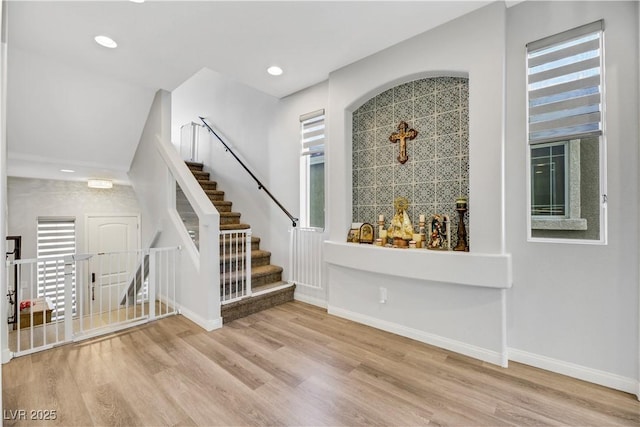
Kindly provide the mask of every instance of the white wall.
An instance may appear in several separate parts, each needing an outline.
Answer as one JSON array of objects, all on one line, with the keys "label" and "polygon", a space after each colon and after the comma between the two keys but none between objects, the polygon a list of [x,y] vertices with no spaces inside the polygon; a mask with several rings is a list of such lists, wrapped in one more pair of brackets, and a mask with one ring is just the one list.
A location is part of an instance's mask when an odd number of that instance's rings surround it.
[{"label": "white wall", "polygon": [[138,215],[140,211],[133,189],[129,186],[116,185],[111,189],[89,189],[86,183],[70,181],[46,180],[26,178],[8,177],[8,234],[22,236],[22,258],[35,258],[37,253],[37,220],[38,216],[59,217],[74,217],[76,221],[76,230],[77,252],[81,253],[86,252],[86,215],[111,215],[115,214],[130,215]]},{"label": "white wall", "polygon": [[[200,253],[197,252],[175,210],[175,187],[168,167],[159,150],[158,145],[163,144],[170,147],[171,121],[171,93],[161,90],[156,93],[137,149],[129,171],[129,176],[142,209],[142,234],[145,245],[154,236],[157,231],[161,232],[157,247],[183,246],[178,258],[178,288],[176,292],[176,302],[182,314],[208,331],[222,326],[219,302],[219,274],[217,262],[202,262],[200,257],[216,260],[219,256],[219,248],[209,246],[206,234],[208,228],[213,234],[218,232],[217,223],[206,227],[201,219],[200,225]],[[189,174],[185,165],[180,164],[185,170],[185,174]],[[190,189],[183,187],[186,193]]]},{"label": "white wall", "polygon": [[[208,69],[203,69],[172,92],[172,141],[176,147],[179,143],[179,127],[186,123],[193,122],[201,123],[198,116],[204,116],[219,134],[261,182],[290,210],[288,200],[281,199],[281,193],[271,182],[271,171],[288,167],[281,162],[269,163],[269,133],[279,100]],[[242,213],[241,222],[250,224],[254,235],[261,238],[261,248],[269,251],[274,239],[287,239],[287,231],[288,218],[280,211],[271,210],[273,203],[263,191],[258,191],[258,186],[242,167],[224,148],[220,142],[210,136],[200,143],[202,147],[211,147],[203,161],[207,171],[211,172],[211,179],[218,182],[218,188],[225,192],[225,200],[233,202],[233,211]],[[274,236],[269,234],[272,224],[280,225],[281,234]]]},{"label": "white wall", "polygon": [[[509,293],[509,342],[511,358],[634,392],[634,384],[638,376],[638,203],[638,2],[524,2],[508,10],[507,29],[507,187],[508,251],[513,254],[514,287]],[[526,177],[525,44],[530,42],[601,18],[605,19],[605,44],[606,136],[608,147],[608,245],[532,243],[526,241]]]},{"label": "white wall", "polygon": [[[351,112],[374,95],[400,83],[423,77],[443,75],[469,75],[470,141],[470,191],[469,206],[472,211],[470,229],[473,236],[471,251],[480,254],[503,254],[504,248],[502,183],[504,46],[505,42],[505,6],[498,2],[331,73],[329,81],[328,132],[328,219],[330,240],[343,242],[351,220]],[[427,280],[409,280],[393,276],[395,271],[402,271],[405,260],[395,255],[388,266],[389,275],[373,274],[353,268],[329,265],[329,312],[449,348],[495,363],[506,363],[504,290],[462,286],[451,283],[439,283]],[[384,305],[379,303],[379,287],[387,288],[388,300]],[[466,263],[465,254],[457,254],[461,263]],[[424,251],[421,255],[429,258],[430,252]]]},{"label": "white wall", "polygon": [[[280,100],[273,126],[270,131],[268,159],[268,163],[279,166],[271,169],[269,179],[274,189],[282,196],[282,200],[285,205],[297,218],[300,214],[300,139],[301,135],[299,118],[303,114],[327,108],[328,104],[328,80]],[[271,236],[269,249],[272,253],[272,263],[285,267],[285,276],[289,271],[289,261],[288,257],[289,245],[288,235],[283,239],[283,232],[292,226],[276,206],[270,206],[270,215],[274,218],[280,218],[271,222],[269,232]],[[326,285],[322,291],[298,286],[296,290],[296,298],[306,297],[317,301],[322,305],[326,305]]]}]

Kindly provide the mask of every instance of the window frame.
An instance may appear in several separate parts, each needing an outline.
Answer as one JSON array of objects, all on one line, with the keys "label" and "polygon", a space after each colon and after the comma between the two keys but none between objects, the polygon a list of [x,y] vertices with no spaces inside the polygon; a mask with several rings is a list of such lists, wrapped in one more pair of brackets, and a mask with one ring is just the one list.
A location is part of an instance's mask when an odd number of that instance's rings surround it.
[{"label": "window frame", "polygon": [[[312,162],[313,154],[321,154],[325,173],[326,175],[326,116],[325,109],[320,109],[300,116],[300,222],[300,226],[304,228],[309,228],[324,229],[326,226],[326,188],[323,196],[325,209],[323,211],[323,227],[319,227],[310,225],[311,219],[311,166],[318,163]],[[322,129],[322,133],[308,139],[305,134],[305,126],[317,122],[321,122]],[[312,129],[317,126],[310,125]]]},{"label": "window frame", "polygon": [[[526,124],[526,189],[527,241],[532,242],[598,245],[606,245],[608,233],[607,226],[607,195],[606,121],[606,66],[604,21],[600,20],[586,25],[574,28],[528,44],[525,48],[525,75],[526,87],[525,94]],[[596,132],[570,135],[561,135],[556,138],[550,138],[532,143],[530,129],[529,46],[550,40],[548,46],[564,43],[572,39],[565,36],[584,28],[596,26],[597,23],[602,27],[593,31],[599,33],[600,82],[599,86],[600,100],[600,131]],[[568,217],[540,217],[532,214],[532,178],[531,163],[532,151],[535,147],[567,141],[569,148],[569,156],[575,148],[571,146],[577,141],[578,147],[581,140],[589,137],[598,138],[599,204],[599,235],[598,239],[557,237],[533,237],[533,230],[586,230],[588,225],[586,219],[578,218],[571,214],[572,206],[572,192],[571,185],[577,185],[570,180],[580,179],[579,170],[565,171],[565,201],[569,208]],[[570,170],[574,159],[568,160]],[[580,188],[578,183],[578,194]]]}]

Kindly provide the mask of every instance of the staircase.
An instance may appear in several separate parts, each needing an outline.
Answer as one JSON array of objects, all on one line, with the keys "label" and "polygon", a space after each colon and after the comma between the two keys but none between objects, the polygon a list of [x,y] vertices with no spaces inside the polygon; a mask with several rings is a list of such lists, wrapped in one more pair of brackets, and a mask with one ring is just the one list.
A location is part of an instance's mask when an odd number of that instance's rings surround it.
[{"label": "staircase", "polygon": [[[270,261],[271,253],[260,248],[260,238],[251,235],[251,279],[252,295],[243,299],[222,305],[221,312],[224,324],[234,320],[288,301],[292,301],[295,285],[282,280],[282,267],[272,265]],[[232,202],[224,200],[224,191],[218,190],[216,181],[210,181],[210,174],[203,171],[203,163],[185,162],[209,198],[220,214],[220,230],[247,230],[251,226],[240,221],[241,213],[232,211]],[[227,253],[220,257],[221,272],[224,265],[234,267],[238,261],[238,257],[229,250],[230,243],[222,240],[220,254]],[[243,277],[223,280],[221,275],[221,294],[223,286],[229,287],[234,285],[233,281],[244,281]],[[226,244],[228,248],[222,248]]]}]

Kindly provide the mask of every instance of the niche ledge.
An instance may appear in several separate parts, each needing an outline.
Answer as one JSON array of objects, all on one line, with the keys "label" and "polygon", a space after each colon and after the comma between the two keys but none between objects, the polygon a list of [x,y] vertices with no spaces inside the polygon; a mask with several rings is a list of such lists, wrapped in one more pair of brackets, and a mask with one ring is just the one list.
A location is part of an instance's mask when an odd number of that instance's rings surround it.
[{"label": "niche ledge", "polygon": [[482,253],[446,251],[434,251],[423,249],[401,249],[380,247],[369,245],[330,241],[324,241],[324,261],[330,264],[348,268],[398,277],[478,287],[505,289],[510,288],[512,284],[512,277],[511,256],[507,254],[488,254]]}]

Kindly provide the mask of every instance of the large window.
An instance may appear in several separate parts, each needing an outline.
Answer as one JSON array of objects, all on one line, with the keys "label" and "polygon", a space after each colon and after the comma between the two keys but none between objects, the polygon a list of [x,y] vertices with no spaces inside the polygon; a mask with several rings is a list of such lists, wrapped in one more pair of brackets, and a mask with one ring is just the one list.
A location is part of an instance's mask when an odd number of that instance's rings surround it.
[{"label": "large window", "polygon": [[604,170],[604,127],[603,106],[604,100],[603,21],[598,21],[528,44],[527,48],[529,191],[530,237],[537,238],[588,240],[604,242],[605,201]]},{"label": "large window", "polygon": [[325,188],[324,184],[325,166],[324,148],[325,144],[325,114],[324,109],[300,116],[301,128],[301,192],[300,196],[301,204],[301,226],[308,227],[324,228],[325,222]]}]

